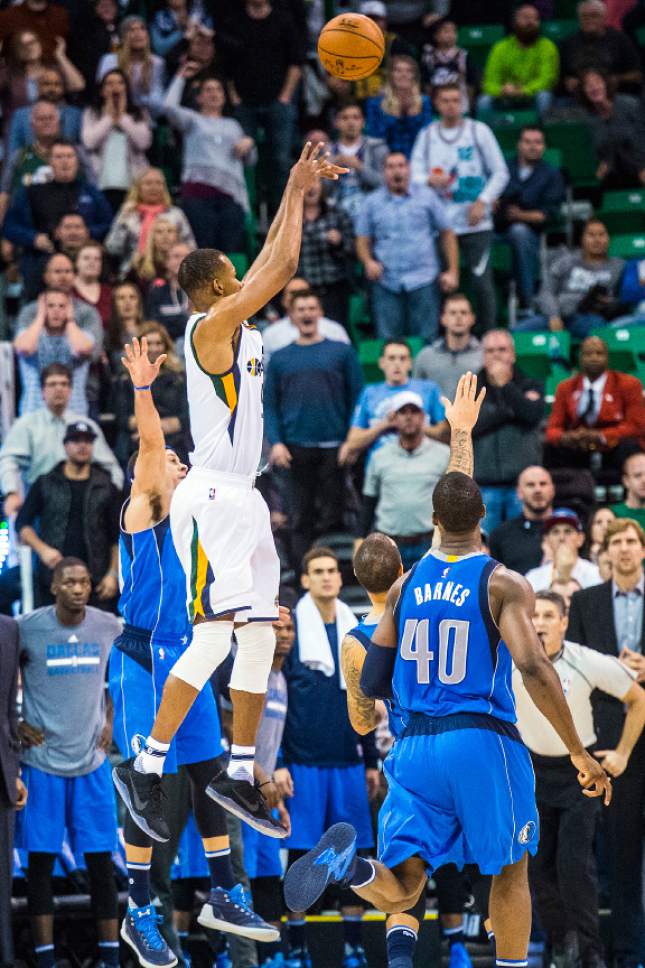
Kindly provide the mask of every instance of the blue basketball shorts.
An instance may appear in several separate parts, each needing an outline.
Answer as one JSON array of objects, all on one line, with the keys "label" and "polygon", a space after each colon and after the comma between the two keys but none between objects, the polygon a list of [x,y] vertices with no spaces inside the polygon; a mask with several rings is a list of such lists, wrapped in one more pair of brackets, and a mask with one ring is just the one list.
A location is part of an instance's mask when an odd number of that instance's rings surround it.
[{"label": "blue basketball shorts", "polygon": [[27,804],[17,816],[16,846],[30,852],[60,853],[66,833],[74,856],[79,858],[83,853],[112,852],[117,849],[117,821],[115,796],[110,764],[107,758],[97,769],[87,774],[75,777],[65,777],[48,773],[26,764],[22,769],[22,778],[28,790]]},{"label": "blue basketball shorts", "polygon": [[477,864],[483,874],[499,874],[503,867],[519,861],[527,850],[534,855],[537,851],[539,835],[538,814],[535,799],[535,780],[528,750],[518,738],[514,738],[502,727],[501,733],[492,729],[466,728],[425,735],[406,732],[385,762],[384,769],[388,783],[388,793],[379,814],[378,857],[390,869],[412,856],[419,855],[425,860],[430,873],[446,863],[455,863],[460,869],[466,864]]},{"label": "blue basketball shorts", "polygon": [[[133,741],[136,735],[148,737],[160,704],[165,683],[174,664],[185,649],[185,645],[155,639],[151,642],[149,634],[126,626],[123,632],[116,640],[110,656],[109,671],[109,688],[114,708],[114,739],[123,757],[128,760],[133,754]],[[188,712],[171,744],[164,766],[164,773],[175,773],[179,766],[205,761],[222,754],[221,730],[216,701],[208,682]]]},{"label": "blue basketball shorts", "polygon": [[274,876],[282,877],[283,869],[280,854],[282,843],[279,839],[268,837],[252,828],[246,823],[241,824],[243,848],[244,867],[249,879]]},{"label": "blue basketball shorts", "polygon": [[365,768],[363,764],[344,767],[316,767],[299,764],[290,764],[289,768],[294,784],[294,796],[285,803],[290,815],[292,830],[290,837],[280,843],[289,849],[308,850],[314,846],[328,827],[338,822],[350,822],[357,830],[357,845],[359,849],[372,847],[374,843],[365,777]]}]

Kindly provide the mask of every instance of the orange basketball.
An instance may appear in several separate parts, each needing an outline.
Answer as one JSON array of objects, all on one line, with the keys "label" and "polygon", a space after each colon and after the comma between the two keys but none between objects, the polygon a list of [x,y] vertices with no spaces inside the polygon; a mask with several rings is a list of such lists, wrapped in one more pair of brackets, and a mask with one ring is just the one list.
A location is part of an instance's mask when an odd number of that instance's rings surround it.
[{"label": "orange basketball", "polygon": [[346,80],[355,80],[369,76],[377,69],[383,59],[385,48],[385,39],[379,26],[367,16],[354,13],[340,14],[328,22],[321,32],[318,42],[318,54],[321,62],[326,71],[333,75]]}]

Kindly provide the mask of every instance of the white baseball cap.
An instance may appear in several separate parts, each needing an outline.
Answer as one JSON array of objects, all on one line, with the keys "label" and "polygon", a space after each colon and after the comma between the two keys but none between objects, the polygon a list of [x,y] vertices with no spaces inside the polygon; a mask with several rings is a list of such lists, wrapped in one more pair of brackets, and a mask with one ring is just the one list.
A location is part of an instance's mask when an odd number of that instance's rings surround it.
[{"label": "white baseball cap", "polygon": [[380,0],[363,0],[360,6],[360,13],[367,16],[371,16],[386,19],[387,17],[387,9],[385,3]]},{"label": "white baseball cap", "polygon": [[393,396],[390,401],[390,408],[391,412],[397,412],[406,406],[413,406],[424,412],[424,406],[422,398],[418,393],[409,390],[405,390]]}]

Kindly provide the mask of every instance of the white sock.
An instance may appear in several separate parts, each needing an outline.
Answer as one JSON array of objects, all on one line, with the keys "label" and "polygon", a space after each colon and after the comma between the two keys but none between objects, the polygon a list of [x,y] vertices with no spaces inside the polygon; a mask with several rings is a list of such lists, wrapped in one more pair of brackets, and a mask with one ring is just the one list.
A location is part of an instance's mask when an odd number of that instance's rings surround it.
[{"label": "white sock", "polygon": [[147,774],[156,773],[160,778],[162,775],[166,756],[168,752],[170,744],[161,743],[150,736],[148,736],[135,759],[134,766],[135,771]]},{"label": "white sock", "polygon": [[251,783],[255,782],[253,772],[255,752],[255,746],[243,746],[232,744],[229,763],[227,769],[227,774],[232,778],[245,780]]}]

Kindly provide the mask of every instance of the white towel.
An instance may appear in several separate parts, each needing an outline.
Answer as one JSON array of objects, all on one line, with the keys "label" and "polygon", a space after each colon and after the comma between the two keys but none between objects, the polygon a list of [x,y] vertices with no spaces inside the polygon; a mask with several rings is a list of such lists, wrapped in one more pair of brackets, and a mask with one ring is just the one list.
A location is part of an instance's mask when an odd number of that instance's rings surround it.
[{"label": "white towel", "polygon": [[[321,672],[328,677],[334,674],[337,660],[341,689],[346,690],[346,685],[342,671],[339,654],[334,660],[322,617],[310,593],[306,593],[297,604],[295,611],[300,661],[310,668]],[[351,609],[337,598],[336,605],[336,624],[339,651],[344,636],[357,624],[357,619]]]}]

